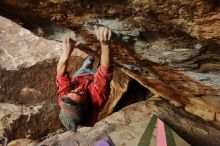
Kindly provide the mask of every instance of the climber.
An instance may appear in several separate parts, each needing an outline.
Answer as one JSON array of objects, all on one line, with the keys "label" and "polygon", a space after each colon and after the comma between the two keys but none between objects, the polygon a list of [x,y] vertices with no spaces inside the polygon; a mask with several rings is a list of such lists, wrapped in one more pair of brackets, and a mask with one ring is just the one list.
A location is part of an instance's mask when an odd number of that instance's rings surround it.
[{"label": "climber", "polygon": [[97,119],[98,114],[101,108],[103,107],[107,100],[110,92],[110,82],[112,78],[112,72],[113,72],[111,51],[110,44],[111,34],[111,30],[105,27],[100,27],[97,29],[95,29],[97,39],[100,41],[101,47],[101,65],[97,70],[91,69],[95,57],[90,56],[85,60],[82,66],[71,78],[68,73],[67,70],[68,61],[73,50],[81,45],[78,44],[68,37],[63,40],[63,51],[58,63],[57,67],[56,84],[58,88],[58,100],[60,108],[61,108],[59,116],[61,122],[67,130],[75,132],[78,125],[85,126],[93,126]]}]

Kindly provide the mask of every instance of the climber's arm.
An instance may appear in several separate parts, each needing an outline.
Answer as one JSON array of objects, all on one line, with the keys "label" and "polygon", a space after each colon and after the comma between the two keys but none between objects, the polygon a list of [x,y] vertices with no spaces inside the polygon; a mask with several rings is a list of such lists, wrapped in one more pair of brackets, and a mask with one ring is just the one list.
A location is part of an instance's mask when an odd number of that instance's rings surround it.
[{"label": "climber's arm", "polygon": [[72,52],[74,48],[75,42],[71,39],[69,38],[71,37],[66,37],[63,41],[63,50],[57,66],[57,74],[63,74],[67,71],[68,61]]},{"label": "climber's arm", "polygon": [[60,59],[57,66],[57,74],[64,74],[66,71],[68,64],[68,59],[64,58],[60,58]]},{"label": "climber's arm", "polygon": [[68,37],[66,37],[63,41],[63,50],[58,63],[57,67],[56,84],[58,88],[57,94],[58,96],[59,105],[62,106],[62,102],[61,97],[66,94],[69,90],[69,88],[71,84],[71,79],[67,71],[68,62],[71,54],[74,48],[75,42]]},{"label": "climber's arm", "polygon": [[110,42],[112,33],[111,30],[105,27],[98,27],[100,28],[96,28],[96,35],[98,40],[100,41],[101,45],[101,65],[105,67],[109,67],[112,63],[112,55],[110,46]]},{"label": "climber's arm", "polygon": [[99,95],[96,99],[97,106],[101,108],[106,103],[110,93],[110,84],[112,77],[113,72],[112,59],[111,49],[110,45],[111,35],[111,30],[105,27],[101,27],[97,29],[96,30],[96,35],[101,44],[101,65],[96,73],[95,72],[94,79],[92,85],[93,85],[92,87],[94,92],[92,93],[97,93],[97,95]]}]

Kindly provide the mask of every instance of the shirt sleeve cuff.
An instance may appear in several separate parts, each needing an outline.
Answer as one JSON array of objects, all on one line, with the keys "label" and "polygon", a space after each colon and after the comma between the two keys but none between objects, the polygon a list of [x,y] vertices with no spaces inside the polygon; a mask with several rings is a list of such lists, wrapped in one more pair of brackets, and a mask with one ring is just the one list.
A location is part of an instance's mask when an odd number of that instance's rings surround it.
[{"label": "shirt sleeve cuff", "polygon": [[70,78],[69,77],[69,73],[67,72],[63,73],[57,73],[56,78],[57,80],[64,79]]},{"label": "shirt sleeve cuff", "polygon": [[106,73],[113,72],[113,65],[110,65],[106,67],[106,66],[101,65],[100,67],[100,71],[101,70],[104,72],[108,72]]}]

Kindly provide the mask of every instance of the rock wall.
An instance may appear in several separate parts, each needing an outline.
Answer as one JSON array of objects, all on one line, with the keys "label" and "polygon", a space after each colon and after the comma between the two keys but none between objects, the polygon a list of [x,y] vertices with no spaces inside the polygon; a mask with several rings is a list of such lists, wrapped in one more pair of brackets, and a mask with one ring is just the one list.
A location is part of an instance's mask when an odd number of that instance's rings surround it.
[{"label": "rock wall", "polygon": [[[86,0],[37,0],[33,1],[23,0],[0,0],[0,15],[8,18],[30,31],[22,29],[16,30],[16,25],[9,33],[12,39],[3,37],[8,35],[1,30],[2,36],[0,40],[3,47],[1,47],[1,77],[0,100],[6,102],[15,102],[20,104],[35,103],[47,101],[49,97],[55,97],[55,87],[53,81],[56,60],[56,56],[59,54],[60,46],[59,42],[65,33],[70,33],[72,38],[77,41],[81,41],[86,44],[81,48],[85,53],[94,55],[98,58],[100,51],[100,46],[94,35],[94,25],[106,26],[112,29],[114,33],[112,46],[114,58],[114,64],[118,67],[116,72],[123,76],[121,70],[128,75],[124,79],[125,84],[117,83],[120,88],[120,96],[112,96],[105,108],[101,117],[104,117],[111,113],[119,100],[124,93],[131,78],[135,79],[154,94],[167,100],[172,104],[212,123],[219,123],[220,119],[220,58],[219,60],[220,53],[219,49],[220,45],[220,3],[216,0],[197,0],[193,1],[187,0],[177,1],[165,0],[133,0],[129,1],[123,0],[92,1]],[[73,65],[75,71],[79,66],[83,59],[78,57],[78,63]],[[10,26],[12,22],[0,26],[2,30]],[[40,37],[55,40],[57,41],[46,41]],[[23,39],[22,41],[17,39],[17,33]],[[31,75],[38,74],[37,81]],[[14,47],[7,46],[5,42],[9,42]],[[48,81],[42,86],[41,84],[44,80]],[[22,42],[30,42],[28,46]],[[27,38],[23,37],[25,34],[29,34]],[[1,18],[2,23],[6,18]],[[47,49],[49,45],[53,49]],[[40,36],[36,38],[33,34]],[[45,69],[43,73],[40,68]],[[61,27],[55,24],[65,26]],[[34,43],[36,47],[32,47]],[[23,80],[26,78],[30,80]]]},{"label": "rock wall", "polygon": [[[70,132],[64,132],[66,133],[56,135],[47,139],[39,144],[50,146],[55,145],[71,145],[75,146],[79,145],[86,146],[93,146],[98,141],[102,139],[111,139],[115,145],[119,145],[132,146],[137,145],[150,119],[153,114],[158,114],[169,126],[174,127],[179,130],[175,132],[179,134],[192,145],[210,145],[215,146],[219,145],[219,130],[213,127],[210,127],[210,123],[199,118],[191,114],[190,115],[185,111],[174,106],[172,106],[167,102],[163,100],[157,101],[147,101],[139,102],[122,109],[118,112],[114,113],[108,117],[101,121],[95,124],[93,128],[87,127],[82,127],[74,134]],[[187,146],[186,142],[182,142],[177,140],[175,145],[182,146]],[[154,142],[152,145],[156,145]]]},{"label": "rock wall", "polygon": [[[1,103],[0,114],[0,136],[4,136],[11,140],[22,138],[38,139],[44,137],[49,133],[53,133],[62,126],[58,118],[59,112],[59,108],[56,95],[57,89],[55,84],[56,68],[57,62],[61,53],[62,45],[60,42],[52,40],[47,40],[41,37],[36,36],[28,30],[9,20],[3,17],[0,17],[1,24],[0,27],[1,32],[0,37],[1,46],[0,50],[1,54],[0,59],[1,64],[0,65],[1,70],[0,75],[0,99]],[[104,108],[100,119],[104,118],[113,111],[117,103],[126,90],[130,81],[130,77],[124,74],[119,68],[115,67],[111,89],[112,87],[110,98],[115,104],[108,103]],[[89,55],[79,50],[75,49],[70,59],[68,70],[71,74],[81,67],[83,60]],[[48,28],[53,35],[48,34],[48,38],[58,39],[62,39],[64,35],[71,32],[71,31],[53,24]],[[99,58],[96,58],[94,64],[94,68],[97,68],[99,64]]]},{"label": "rock wall", "polygon": [[150,7],[155,13],[155,14],[159,20],[166,24],[173,26],[177,29],[179,29],[189,34],[190,36],[195,37],[201,41],[212,41],[217,43],[220,44],[219,40],[220,38],[219,33],[220,35],[219,26],[220,26],[219,21],[220,13],[219,1],[205,0],[199,0],[193,1],[193,2],[189,0],[179,1],[173,1],[165,0],[167,1],[158,0],[160,1],[153,0],[149,0],[150,6]]}]

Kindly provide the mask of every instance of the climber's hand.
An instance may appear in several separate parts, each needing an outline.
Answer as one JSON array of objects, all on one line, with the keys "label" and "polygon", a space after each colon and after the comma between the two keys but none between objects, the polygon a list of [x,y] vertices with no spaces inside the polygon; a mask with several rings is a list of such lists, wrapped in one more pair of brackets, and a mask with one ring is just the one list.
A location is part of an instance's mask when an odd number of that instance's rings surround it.
[{"label": "climber's hand", "polygon": [[95,27],[95,31],[97,39],[99,40],[101,44],[106,43],[107,43],[111,40],[111,36],[112,34],[111,30],[106,27],[98,27],[100,28]]},{"label": "climber's hand", "polygon": [[57,73],[60,74],[64,74],[67,70],[68,61],[76,45],[76,42],[71,39],[69,35],[67,35],[63,40],[63,50],[57,66]]},{"label": "climber's hand", "polygon": [[63,58],[68,59],[72,52],[75,46],[76,42],[71,39],[69,35],[67,35],[63,40],[63,53],[62,54]]}]

